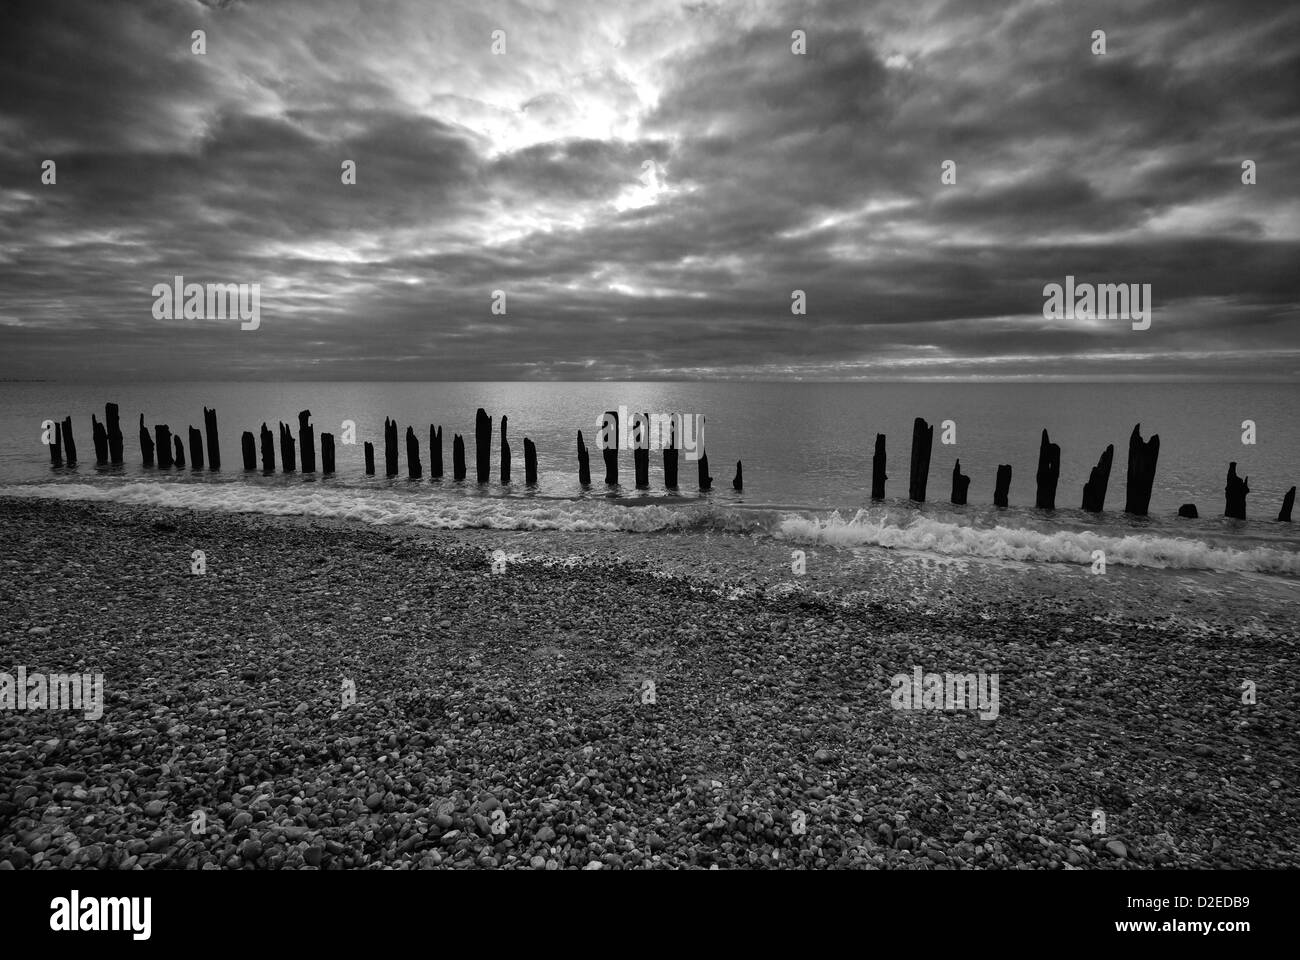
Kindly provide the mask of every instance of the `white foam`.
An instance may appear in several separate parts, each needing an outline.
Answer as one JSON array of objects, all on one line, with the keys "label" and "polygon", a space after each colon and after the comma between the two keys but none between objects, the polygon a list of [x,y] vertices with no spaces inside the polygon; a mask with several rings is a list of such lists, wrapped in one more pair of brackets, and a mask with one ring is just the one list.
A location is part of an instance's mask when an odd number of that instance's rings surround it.
[{"label": "white foam", "polygon": [[130,482],[114,484],[60,484],[0,485],[0,496],[101,502],[275,515],[293,515],[352,520],[375,525],[406,525],[431,529],[468,529],[639,532],[718,530],[739,533],[769,534],[785,540],[849,547],[873,546],[899,548],[946,556],[1001,560],[1091,564],[1093,550],[1104,550],[1108,564],[1164,568],[1200,569],[1300,576],[1300,553],[1261,547],[1234,549],[1187,538],[1066,530],[1047,532],[1017,527],[975,527],[892,510],[885,513],[860,511],[847,522],[837,513],[825,518],[733,510],[715,505],[623,506],[603,500],[582,501],[426,494],[401,496],[379,490],[298,485],[280,486],[234,483],[205,484]]},{"label": "white foam", "polygon": [[1261,547],[1242,550],[1220,547],[1192,539],[1139,535],[1116,536],[1085,531],[1058,531],[1049,533],[1014,527],[979,528],[917,517],[901,523],[860,511],[848,522],[837,514],[826,519],[784,518],[775,534],[784,539],[845,547],[874,546],[910,549],[946,555],[1008,560],[1091,564],[1093,550],[1104,550],[1107,564],[1168,568],[1196,569],[1300,575],[1300,554]]}]

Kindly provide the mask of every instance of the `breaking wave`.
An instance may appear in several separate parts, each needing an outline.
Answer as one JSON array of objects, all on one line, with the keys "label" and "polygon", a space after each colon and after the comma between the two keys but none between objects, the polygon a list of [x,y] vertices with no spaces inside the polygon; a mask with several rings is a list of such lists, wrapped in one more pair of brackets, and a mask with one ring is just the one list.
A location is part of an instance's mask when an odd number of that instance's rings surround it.
[{"label": "breaking wave", "polygon": [[402,495],[368,489],[222,484],[149,483],[100,484],[60,483],[0,486],[0,496],[122,503],[131,505],[324,518],[433,529],[487,529],[669,533],[710,532],[753,535],[843,548],[882,547],[959,557],[1074,564],[1090,564],[1094,550],[1104,550],[1108,565],[1266,573],[1300,577],[1300,553],[1261,546],[1238,548],[1187,538],[1094,529],[1045,531],[1019,526],[976,526],[894,510],[862,510],[847,521],[837,513],[820,516],[786,510],[730,507],[712,503],[620,505],[616,502],[521,497]]}]

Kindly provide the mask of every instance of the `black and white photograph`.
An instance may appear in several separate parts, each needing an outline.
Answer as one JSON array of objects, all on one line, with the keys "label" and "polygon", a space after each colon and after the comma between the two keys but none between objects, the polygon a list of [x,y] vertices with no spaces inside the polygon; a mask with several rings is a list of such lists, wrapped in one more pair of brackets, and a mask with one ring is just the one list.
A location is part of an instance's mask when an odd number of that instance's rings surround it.
[{"label": "black and white photograph", "polygon": [[[6,0],[0,27],[0,901],[39,889],[38,903],[3,920],[58,945],[168,940],[176,892],[342,911],[352,895],[408,898],[411,917],[463,889],[433,873],[717,872],[854,874],[851,898],[925,925],[927,891],[995,891],[1030,870],[1017,911],[1059,940],[1243,946],[1262,930],[1246,882],[1276,886],[1300,866],[1300,514],[1292,519],[1300,473],[1300,5],[1257,0]],[[626,878],[549,878],[529,888],[573,906],[591,894],[636,903]],[[697,890],[669,878],[655,896],[726,898],[727,880]],[[1057,898],[1085,882],[1098,893],[1083,907]],[[372,871],[432,871],[423,878],[356,880]],[[190,916],[187,944],[222,927]]]}]

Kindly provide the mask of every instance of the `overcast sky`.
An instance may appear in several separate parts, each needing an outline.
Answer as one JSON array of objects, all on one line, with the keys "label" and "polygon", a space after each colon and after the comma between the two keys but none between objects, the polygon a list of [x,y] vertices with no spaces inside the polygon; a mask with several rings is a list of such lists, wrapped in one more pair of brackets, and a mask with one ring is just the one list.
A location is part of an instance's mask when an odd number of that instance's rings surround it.
[{"label": "overcast sky", "polygon": [[[862,2],[434,2],[55,2],[5,3],[0,28],[0,378],[415,379],[629,379],[990,377],[1300,377],[1300,6],[1293,2]],[[1070,274],[1080,281],[1150,283],[1156,311],[1148,331],[1121,320],[1044,320],[1043,287]],[[259,329],[220,319],[155,320],[152,287],[179,274],[197,283],[261,283]],[[791,314],[793,290],[806,291],[807,315]],[[1243,185],[1241,162],[1254,160],[1258,184]],[[492,314],[493,290],[506,291],[506,315]],[[342,184],[342,161],[356,162],[356,185]],[[956,163],[956,185],[940,183],[944,160]],[[806,31],[806,55],[791,52],[795,29]],[[1106,30],[1106,55],[1093,55],[1095,29]],[[44,160],[55,160],[56,183],[41,184]],[[206,31],[206,54],[191,52],[196,29]],[[493,54],[493,30],[504,30],[505,53]]]}]

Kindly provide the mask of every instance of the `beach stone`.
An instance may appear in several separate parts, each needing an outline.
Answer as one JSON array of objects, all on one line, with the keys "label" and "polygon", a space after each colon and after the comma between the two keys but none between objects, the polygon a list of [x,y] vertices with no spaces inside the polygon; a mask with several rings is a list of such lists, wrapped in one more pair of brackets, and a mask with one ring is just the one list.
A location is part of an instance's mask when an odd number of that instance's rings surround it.
[{"label": "beach stone", "polygon": [[540,842],[547,843],[552,843],[556,837],[555,831],[548,825],[543,825],[534,835],[534,839]]},{"label": "beach stone", "polygon": [[1106,845],[1106,849],[1116,857],[1122,859],[1127,857],[1127,850],[1125,845],[1119,840],[1111,840]]},{"label": "beach stone", "polygon": [[324,848],[320,846],[313,846],[305,850],[303,854],[304,862],[312,866],[319,866],[322,861],[324,853]]},{"label": "beach stone", "polygon": [[160,800],[154,800],[145,805],[144,811],[146,815],[155,818],[160,817],[164,812],[166,808],[164,801]]},{"label": "beach stone", "polygon": [[241,848],[241,855],[247,860],[254,861],[262,855],[263,850],[263,846],[260,840],[254,838],[250,838],[244,842]]}]

